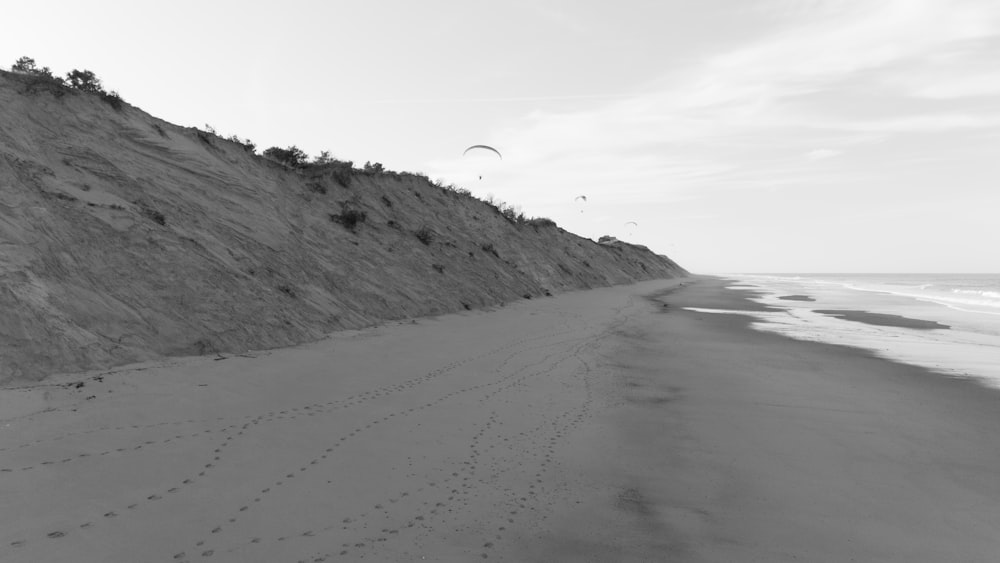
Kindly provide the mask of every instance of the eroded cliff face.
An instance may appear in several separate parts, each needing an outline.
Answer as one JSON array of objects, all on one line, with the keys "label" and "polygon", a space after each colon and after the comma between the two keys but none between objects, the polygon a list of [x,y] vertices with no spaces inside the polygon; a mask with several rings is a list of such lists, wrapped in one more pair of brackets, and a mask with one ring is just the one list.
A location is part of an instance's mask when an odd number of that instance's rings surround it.
[{"label": "eroded cliff face", "polygon": [[630,244],[601,245],[554,227],[511,223],[486,203],[434,186],[418,175],[352,172],[335,166],[290,169],[248,152],[242,145],[199,131],[169,124],[126,104],[117,110],[95,96],[40,83],[23,75],[0,73],[0,379],[40,379],[51,373],[86,370],[162,357],[278,347],[317,339],[334,330],[367,326],[383,321],[494,305],[529,296],[687,274],[668,258]]}]

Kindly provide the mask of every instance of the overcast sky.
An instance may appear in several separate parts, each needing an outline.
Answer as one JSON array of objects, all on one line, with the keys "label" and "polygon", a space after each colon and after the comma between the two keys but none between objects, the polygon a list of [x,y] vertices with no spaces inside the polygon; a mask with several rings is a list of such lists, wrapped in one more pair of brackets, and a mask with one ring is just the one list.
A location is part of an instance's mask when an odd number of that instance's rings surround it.
[{"label": "overcast sky", "polygon": [[[759,0],[548,1],[368,0],[328,2],[34,0],[4,4],[0,64],[7,67],[24,54],[61,75],[74,68],[92,70],[130,103],[171,122],[251,138],[260,147],[297,145],[313,156],[325,149],[340,159],[381,162],[393,170],[417,171],[521,206],[528,215],[550,217],[566,229],[591,238],[608,234],[645,244],[696,272],[1000,272],[1000,1],[904,0],[889,1]],[[461,156],[466,145],[494,145],[505,158]],[[632,235],[625,233],[628,220],[639,224]]]}]

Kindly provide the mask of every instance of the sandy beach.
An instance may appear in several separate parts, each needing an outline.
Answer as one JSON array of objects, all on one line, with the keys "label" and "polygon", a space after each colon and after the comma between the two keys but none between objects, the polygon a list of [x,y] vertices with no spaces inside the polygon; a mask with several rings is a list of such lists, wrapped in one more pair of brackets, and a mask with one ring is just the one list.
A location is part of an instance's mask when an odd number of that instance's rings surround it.
[{"label": "sandy beach", "polygon": [[[264,352],[183,359],[52,379],[39,386],[0,390],[0,560],[13,562],[354,561],[942,561],[993,562],[1000,553],[1000,395],[997,391],[845,347],[798,341],[752,329],[743,315],[701,313],[684,307],[736,310],[763,307],[714,278],[655,281],[521,301],[496,309],[408,321],[343,333],[310,345]],[[889,322],[855,310],[843,312],[860,321]]]}]

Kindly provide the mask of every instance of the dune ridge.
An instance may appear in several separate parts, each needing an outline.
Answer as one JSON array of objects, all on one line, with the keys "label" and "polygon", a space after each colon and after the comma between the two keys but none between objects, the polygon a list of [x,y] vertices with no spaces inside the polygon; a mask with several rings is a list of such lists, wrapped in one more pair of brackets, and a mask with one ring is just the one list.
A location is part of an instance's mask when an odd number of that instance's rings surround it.
[{"label": "dune ridge", "polygon": [[370,326],[382,321],[494,306],[516,299],[687,274],[676,262],[634,244],[596,244],[551,225],[513,222],[482,201],[433,184],[421,175],[365,171],[338,166],[291,168],[256,155],[240,144],[204,131],[170,124],[126,103],[116,109],[96,96],[41,82],[32,77],[0,71],[0,239],[0,358],[0,382],[40,380],[50,374],[90,370],[178,355],[195,355],[280,347],[319,339],[332,331]]}]

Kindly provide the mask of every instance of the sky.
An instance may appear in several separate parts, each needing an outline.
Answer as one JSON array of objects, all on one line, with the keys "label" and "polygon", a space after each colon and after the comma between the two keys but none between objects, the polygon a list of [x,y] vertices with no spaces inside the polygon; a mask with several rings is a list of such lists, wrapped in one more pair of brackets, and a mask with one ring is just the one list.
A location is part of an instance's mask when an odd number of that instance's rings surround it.
[{"label": "sky", "polygon": [[[594,239],[606,234],[649,247],[696,273],[803,272],[1000,272],[1000,3],[995,0],[569,0],[437,0],[251,1],[36,1],[5,4],[0,47],[0,66],[27,55],[61,75],[73,69],[90,69],[128,102],[170,122],[252,139],[260,148],[296,145],[313,156],[326,149],[342,160],[382,162],[388,169],[414,172],[522,207],[526,215],[550,218],[569,231]],[[473,143],[497,147],[503,159],[478,151],[462,154]]]}]

